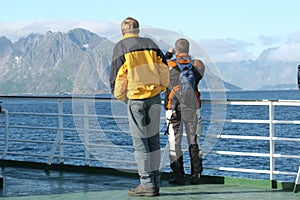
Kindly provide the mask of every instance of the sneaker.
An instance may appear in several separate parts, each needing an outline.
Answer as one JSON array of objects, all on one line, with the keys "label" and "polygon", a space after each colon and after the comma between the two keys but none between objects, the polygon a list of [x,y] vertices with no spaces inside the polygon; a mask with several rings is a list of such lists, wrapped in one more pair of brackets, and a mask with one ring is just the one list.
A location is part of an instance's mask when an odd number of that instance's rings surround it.
[{"label": "sneaker", "polygon": [[190,184],[195,185],[200,184],[200,175],[192,175],[191,177]]},{"label": "sneaker", "polygon": [[157,187],[145,187],[141,185],[138,185],[136,188],[128,190],[128,194],[134,196],[159,196],[159,188]]},{"label": "sneaker", "polygon": [[173,178],[169,180],[169,184],[178,185],[185,185],[185,180],[184,176],[179,176],[181,177],[177,176],[174,176]]}]

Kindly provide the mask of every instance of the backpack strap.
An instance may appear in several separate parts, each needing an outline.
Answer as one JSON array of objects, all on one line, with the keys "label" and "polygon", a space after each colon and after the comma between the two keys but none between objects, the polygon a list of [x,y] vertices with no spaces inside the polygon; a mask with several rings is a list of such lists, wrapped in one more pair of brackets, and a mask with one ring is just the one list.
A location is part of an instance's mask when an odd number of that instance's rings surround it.
[{"label": "backpack strap", "polygon": [[193,66],[192,62],[194,61],[192,60],[187,64],[183,64],[179,63],[176,59],[174,60],[181,71],[182,70],[185,68],[192,69]]}]

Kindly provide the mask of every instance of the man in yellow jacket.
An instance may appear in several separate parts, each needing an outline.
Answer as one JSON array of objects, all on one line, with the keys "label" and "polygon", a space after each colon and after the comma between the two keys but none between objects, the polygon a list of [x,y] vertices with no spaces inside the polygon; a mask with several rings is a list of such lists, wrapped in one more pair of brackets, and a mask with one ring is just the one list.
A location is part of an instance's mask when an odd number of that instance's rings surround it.
[{"label": "man in yellow jacket", "polygon": [[134,149],[135,149],[134,155],[136,160],[141,183],[135,188],[128,191],[129,195],[140,196],[159,196],[160,174],[159,168],[160,162],[160,138],[159,134],[161,103],[160,93],[166,90],[169,84],[169,71],[165,57],[154,41],[149,38],[139,37],[139,22],[135,19],[128,16],[121,24],[121,29],[123,37],[114,47],[110,76],[110,81],[111,91],[115,97],[121,101],[124,101],[127,105],[129,123],[131,131]]}]

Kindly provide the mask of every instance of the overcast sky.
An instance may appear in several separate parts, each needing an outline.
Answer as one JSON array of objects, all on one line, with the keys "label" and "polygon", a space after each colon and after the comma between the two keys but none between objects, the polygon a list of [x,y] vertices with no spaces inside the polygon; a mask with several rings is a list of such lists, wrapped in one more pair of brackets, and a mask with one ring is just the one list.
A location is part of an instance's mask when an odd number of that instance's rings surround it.
[{"label": "overcast sky", "polygon": [[300,27],[299,18],[300,0],[273,1],[269,0],[207,0],[181,1],[177,0],[169,1],[155,0],[147,1],[133,0],[129,1],[109,0],[104,1],[96,0],[75,1],[67,0],[0,0],[0,36],[5,36],[14,41],[31,33],[44,33],[49,30],[54,31],[67,31],[73,28],[81,27],[106,37],[119,33],[121,21],[129,15],[139,20],[141,27],[151,27],[170,30],[180,33],[198,42],[203,46],[214,61],[224,61],[256,59],[263,50],[270,48],[278,48],[270,58],[288,61],[300,61]]}]

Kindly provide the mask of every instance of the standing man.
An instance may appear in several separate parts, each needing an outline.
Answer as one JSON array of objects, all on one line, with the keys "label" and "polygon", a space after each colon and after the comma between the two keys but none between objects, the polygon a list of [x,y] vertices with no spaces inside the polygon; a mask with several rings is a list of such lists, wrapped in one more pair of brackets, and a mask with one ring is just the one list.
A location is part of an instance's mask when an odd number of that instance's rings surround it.
[{"label": "standing man", "polygon": [[175,47],[166,53],[166,58],[171,59],[175,53],[176,58],[167,62],[170,69],[170,85],[166,93],[165,101],[166,117],[167,124],[168,126],[167,131],[170,147],[170,166],[173,173],[173,178],[169,182],[170,184],[183,185],[185,184],[185,176],[183,164],[183,156],[181,148],[181,144],[183,131],[183,127],[185,127],[189,148],[189,152],[191,164],[191,177],[190,184],[199,184],[200,180],[200,176],[203,170],[202,165],[202,156],[198,142],[198,138],[202,132],[200,109],[200,93],[198,89],[198,85],[204,74],[205,67],[201,60],[192,60],[189,54],[189,42],[185,39],[180,39],[175,42]]},{"label": "standing man", "polygon": [[148,38],[139,37],[139,24],[137,20],[131,17],[127,17],[121,24],[121,29],[123,37],[114,47],[110,76],[111,91],[116,98],[123,101],[127,104],[128,117],[133,141],[135,159],[137,163],[138,171],[140,178],[140,184],[135,188],[128,191],[129,195],[140,196],[159,196],[160,178],[160,173],[159,169],[160,163],[160,137],[159,133],[160,127],[160,118],[161,104],[160,93],[166,90],[169,84],[169,71],[166,60],[162,52],[154,42]]}]

